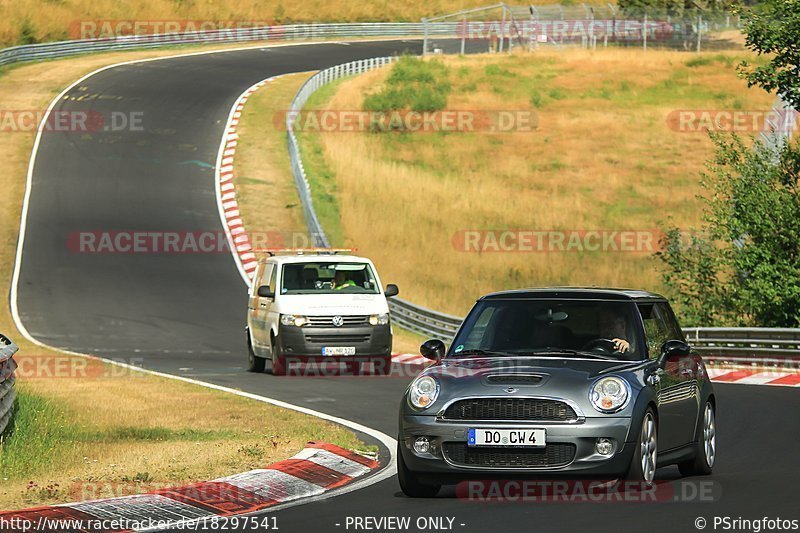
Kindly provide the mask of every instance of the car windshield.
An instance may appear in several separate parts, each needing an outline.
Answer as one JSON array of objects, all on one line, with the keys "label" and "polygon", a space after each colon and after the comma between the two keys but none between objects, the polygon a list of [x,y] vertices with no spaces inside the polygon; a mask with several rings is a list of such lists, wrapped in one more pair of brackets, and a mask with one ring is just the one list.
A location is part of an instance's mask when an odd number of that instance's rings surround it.
[{"label": "car windshield", "polygon": [[469,315],[454,341],[449,353],[449,357],[520,355],[529,355],[610,358],[624,360],[641,360],[642,349],[635,305],[631,302],[596,300],[550,300],[530,299],[526,300],[487,300],[479,302]]},{"label": "car windshield", "polygon": [[281,294],[363,294],[378,294],[380,290],[372,269],[368,263],[340,262],[306,262],[285,264],[282,271]]}]

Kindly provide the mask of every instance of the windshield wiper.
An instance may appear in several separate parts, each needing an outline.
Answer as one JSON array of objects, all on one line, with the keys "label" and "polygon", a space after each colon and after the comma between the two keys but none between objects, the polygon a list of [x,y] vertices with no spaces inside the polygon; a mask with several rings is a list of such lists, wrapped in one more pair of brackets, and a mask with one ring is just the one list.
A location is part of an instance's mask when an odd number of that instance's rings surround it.
[{"label": "windshield wiper", "polygon": [[478,349],[461,350],[460,352],[453,353],[454,357],[482,355],[491,356],[495,355],[500,356],[510,356],[517,355],[513,353],[505,351],[497,351]]}]

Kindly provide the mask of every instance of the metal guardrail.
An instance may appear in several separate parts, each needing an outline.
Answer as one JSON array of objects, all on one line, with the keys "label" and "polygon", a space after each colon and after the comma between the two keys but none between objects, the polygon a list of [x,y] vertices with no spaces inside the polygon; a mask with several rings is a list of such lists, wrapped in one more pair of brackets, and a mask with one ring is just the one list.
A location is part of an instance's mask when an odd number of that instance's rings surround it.
[{"label": "metal guardrail", "polygon": [[16,394],[14,387],[15,383],[15,377],[16,363],[13,358],[14,354],[18,351],[18,347],[8,338],[0,333],[0,437],[7,427],[13,416]]},{"label": "metal guardrail", "polygon": [[0,66],[20,62],[61,58],[81,54],[105,51],[113,51],[197,44],[218,44],[263,41],[284,41],[338,38],[423,36],[426,32],[431,35],[448,36],[455,35],[458,30],[458,22],[445,22],[426,25],[420,22],[408,23],[317,23],[286,25],[251,28],[222,29],[218,30],[159,34],[127,35],[104,38],[64,41],[16,46],[0,50]]}]

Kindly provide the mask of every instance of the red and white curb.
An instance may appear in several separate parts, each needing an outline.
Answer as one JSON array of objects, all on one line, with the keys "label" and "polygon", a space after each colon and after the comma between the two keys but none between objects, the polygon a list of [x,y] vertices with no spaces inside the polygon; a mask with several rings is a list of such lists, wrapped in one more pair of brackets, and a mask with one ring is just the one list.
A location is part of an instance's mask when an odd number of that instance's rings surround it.
[{"label": "red and white curb", "polygon": [[[749,368],[726,368],[709,366],[707,370],[712,382],[779,386],[800,387],[800,371],[796,371],[781,369]],[[411,354],[393,354],[392,359],[393,363],[409,365],[416,365],[423,366],[430,362],[421,355]]]},{"label": "red and white curb", "polygon": [[379,468],[377,461],[328,443],[309,442],[306,448],[291,458],[274,464],[266,468],[182,487],[159,490],[151,493],[0,513],[0,523],[4,525],[1,531],[28,532],[105,532],[144,531],[228,516],[249,514],[298,499],[315,496],[343,486]]},{"label": "red and white curb", "polygon": [[235,102],[230,112],[218,154],[216,169],[218,204],[222,221],[232,249],[243,277],[248,284],[253,277],[257,266],[257,258],[253,250],[249,236],[242,221],[237,199],[234,181],[234,159],[239,139],[237,129],[246,103],[250,96],[262,87],[280,76],[274,76],[254,84],[242,93]]}]

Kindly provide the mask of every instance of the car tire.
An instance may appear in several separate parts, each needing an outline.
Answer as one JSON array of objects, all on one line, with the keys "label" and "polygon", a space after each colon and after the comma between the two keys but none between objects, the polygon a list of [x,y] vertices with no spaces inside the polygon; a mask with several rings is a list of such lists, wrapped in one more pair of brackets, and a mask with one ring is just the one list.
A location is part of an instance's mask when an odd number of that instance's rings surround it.
[{"label": "car tire", "polygon": [[406,496],[414,498],[430,498],[436,496],[442,485],[434,485],[421,483],[415,474],[407,468],[400,448],[402,439],[398,438],[397,452],[398,468],[398,478],[401,490]]},{"label": "car tire", "polygon": [[647,486],[652,485],[657,465],[657,427],[655,414],[652,408],[648,408],[643,417],[638,436],[634,444],[634,451],[628,471],[625,477],[627,480],[642,483]]},{"label": "car tire", "polygon": [[695,455],[693,459],[678,464],[679,472],[685,476],[707,475],[711,474],[716,456],[716,434],[715,411],[713,403],[707,400],[699,418],[696,433],[697,440],[695,446]]},{"label": "car tire", "polygon": [[248,357],[248,366],[247,368],[249,372],[259,373],[263,373],[265,368],[266,359],[255,355],[250,338],[248,333],[247,343]]},{"label": "car tire", "polygon": [[383,356],[385,357],[376,358],[372,360],[375,375],[389,375],[391,372],[392,359],[391,356]]},{"label": "car tire", "polygon": [[280,352],[276,345],[275,341],[273,339],[271,346],[271,372],[273,376],[286,376],[286,361],[284,356]]}]

